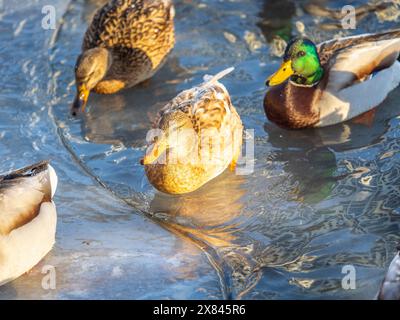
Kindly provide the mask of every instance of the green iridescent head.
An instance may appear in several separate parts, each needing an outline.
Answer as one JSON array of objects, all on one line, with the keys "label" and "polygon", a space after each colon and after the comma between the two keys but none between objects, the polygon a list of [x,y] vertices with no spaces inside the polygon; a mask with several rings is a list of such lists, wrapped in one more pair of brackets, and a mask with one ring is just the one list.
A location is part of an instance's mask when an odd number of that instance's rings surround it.
[{"label": "green iridescent head", "polygon": [[321,66],[316,46],[311,40],[303,38],[296,38],[288,43],[283,59],[283,62],[279,70],[267,79],[267,85],[272,86],[277,85],[285,81],[290,77],[291,81],[299,85],[311,86],[319,82],[323,75],[323,69]]}]

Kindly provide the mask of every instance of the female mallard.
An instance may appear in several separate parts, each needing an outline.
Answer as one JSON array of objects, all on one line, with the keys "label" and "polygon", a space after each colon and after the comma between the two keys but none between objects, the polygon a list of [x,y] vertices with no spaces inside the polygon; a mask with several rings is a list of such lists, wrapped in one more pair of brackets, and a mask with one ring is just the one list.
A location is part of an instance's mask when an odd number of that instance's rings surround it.
[{"label": "female mallard", "polygon": [[153,131],[154,137],[146,152],[143,162],[148,179],[154,187],[163,192],[173,194],[180,194],[192,192],[220,174],[230,165],[233,171],[241,151],[243,126],[240,118],[231,102],[228,91],[218,80],[234,69],[230,68],[212,77],[206,77],[204,83],[197,87],[182,92],[170,102],[161,110]]},{"label": "female mallard", "polygon": [[400,52],[400,29],[377,34],[367,34],[323,42],[317,46],[311,41],[307,39],[294,39],[287,46],[284,57],[284,61],[279,70],[268,79],[266,84],[272,87],[267,93],[264,102],[264,106],[267,117],[273,122],[281,126],[290,128],[322,127],[339,123],[351,119],[368,111],[379,105],[386,97],[400,82],[400,64],[397,60]]},{"label": "female mallard", "polygon": [[35,266],[51,249],[55,241],[56,223],[56,209],[52,200],[57,184],[57,177],[53,168],[46,162],[42,162],[0,177],[0,285],[15,279]]},{"label": "female mallard", "polygon": [[112,94],[122,89],[131,87],[150,78],[165,62],[167,54],[172,50],[175,41],[174,34],[174,8],[171,0],[112,0],[97,11],[84,37],[82,48],[82,54],[78,57],[75,70],[77,93],[73,106],[73,115],[79,109],[84,110],[90,91],[94,91],[101,94]]}]

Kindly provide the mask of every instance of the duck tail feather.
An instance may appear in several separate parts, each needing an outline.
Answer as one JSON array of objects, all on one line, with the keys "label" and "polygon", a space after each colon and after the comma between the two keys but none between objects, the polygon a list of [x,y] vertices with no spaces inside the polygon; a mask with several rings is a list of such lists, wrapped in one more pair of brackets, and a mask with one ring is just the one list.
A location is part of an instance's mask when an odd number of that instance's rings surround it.
[{"label": "duck tail feather", "polygon": [[208,84],[212,84],[218,81],[225,76],[233,71],[234,71],[235,68],[233,67],[231,67],[224,70],[213,76],[209,75],[205,75],[203,78],[204,81]]},{"label": "duck tail feather", "polygon": [[11,172],[0,176],[0,181],[5,180],[11,180],[15,178],[30,176],[31,176],[35,175],[43,171],[47,170],[49,162],[48,160],[44,160],[29,166],[19,169],[15,170]]}]

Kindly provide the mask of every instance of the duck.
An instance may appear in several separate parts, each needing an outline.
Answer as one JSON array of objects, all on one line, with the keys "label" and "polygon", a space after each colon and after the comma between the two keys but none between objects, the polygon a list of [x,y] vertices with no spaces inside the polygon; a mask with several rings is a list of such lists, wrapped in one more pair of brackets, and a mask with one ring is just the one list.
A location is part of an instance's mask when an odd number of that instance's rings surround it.
[{"label": "duck", "polygon": [[76,115],[79,109],[84,111],[91,91],[101,94],[113,94],[123,89],[132,87],[149,79],[163,66],[175,43],[174,26],[174,20],[175,12],[172,0],[112,0],[99,9],[96,13],[84,36],[81,53],[78,57],[75,67],[75,81],[77,93],[72,106],[72,114]]},{"label": "duck", "polygon": [[400,29],[379,33],[365,34],[335,39],[323,42],[317,45],[310,39],[303,37],[294,38],[287,45],[280,68],[266,80],[266,84],[269,88],[264,99],[264,109],[268,119],[279,126],[289,129],[296,129],[331,126],[355,118],[368,112],[373,112],[385,99],[400,83],[400,64],[398,60],[400,51]]},{"label": "duck", "polygon": [[377,300],[400,300],[400,244],[397,248],[397,253],[390,264],[387,272],[382,282],[381,286],[377,295]]},{"label": "duck", "polygon": [[56,207],[52,200],[57,187],[57,176],[55,171],[48,161],[43,161],[0,176],[0,286],[12,281],[30,270],[42,260],[52,248],[55,242],[57,218]]},{"label": "duck", "polygon": [[203,83],[180,93],[161,109],[153,125],[147,136],[148,145],[142,163],[145,167],[145,172],[150,183],[159,191],[169,194],[183,194],[193,192],[222,173],[229,167],[231,171],[234,171],[241,152],[243,133],[243,126],[240,117],[232,103],[230,96],[224,85],[218,81],[234,69],[229,68],[213,76],[205,76]]}]

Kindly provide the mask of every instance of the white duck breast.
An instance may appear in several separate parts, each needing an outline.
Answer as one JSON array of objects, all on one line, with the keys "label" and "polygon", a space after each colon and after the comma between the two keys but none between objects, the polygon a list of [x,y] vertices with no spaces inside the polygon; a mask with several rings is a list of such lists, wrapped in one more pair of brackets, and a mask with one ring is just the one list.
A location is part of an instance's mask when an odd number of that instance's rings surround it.
[{"label": "white duck breast", "polygon": [[52,200],[57,184],[57,177],[53,168],[45,162],[44,162],[22,169],[8,175],[0,176],[0,285],[4,284],[15,279],[35,266],[51,249],[55,241],[56,223],[57,219],[55,206]]}]

